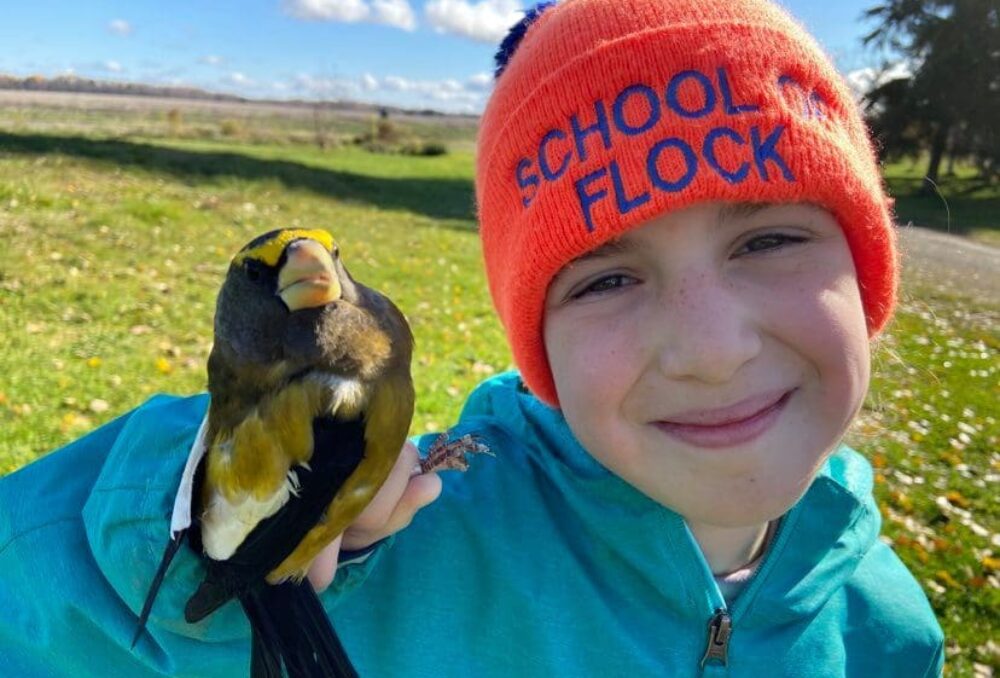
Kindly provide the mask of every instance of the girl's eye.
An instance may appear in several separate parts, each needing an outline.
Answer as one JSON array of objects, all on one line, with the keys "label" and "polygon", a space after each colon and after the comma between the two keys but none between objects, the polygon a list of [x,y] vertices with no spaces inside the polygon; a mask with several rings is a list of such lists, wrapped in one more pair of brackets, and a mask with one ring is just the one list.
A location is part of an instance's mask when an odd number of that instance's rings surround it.
[{"label": "girl's eye", "polygon": [[614,274],[600,278],[578,291],[571,294],[571,298],[578,299],[593,294],[599,294],[612,291],[616,289],[628,286],[637,283],[636,279],[624,274]]},{"label": "girl's eye", "polygon": [[789,244],[793,244],[805,242],[807,237],[780,233],[767,233],[752,238],[745,243],[737,252],[737,254],[745,253],[750,254],[777,250]]}]

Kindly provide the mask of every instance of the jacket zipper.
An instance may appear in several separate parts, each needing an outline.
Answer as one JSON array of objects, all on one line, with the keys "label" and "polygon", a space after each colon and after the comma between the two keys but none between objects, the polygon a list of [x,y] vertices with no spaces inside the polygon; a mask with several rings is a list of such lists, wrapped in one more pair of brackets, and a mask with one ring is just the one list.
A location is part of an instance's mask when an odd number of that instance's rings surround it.
[{"label": "jacket zipper", "polygon": [[729,641],[732,630],[732,622],[730,616],[725,608],[718,608],[709,623],[708,643],[699,667],[704,668],[705,664],[712,660],[719,661],[722,666],[727,666]]},{"label": "jacket zipper", "polygon": [[[708,622],[708,640],[705,652],[700,663],[700,668],[704,669],[706,664],[713,660],[724,667],[728,666],[728,656],[729,644],[733,629],[733,619],[725,605],[724,599],[723,604],[715,609],[715,613]],[[737,617],[741,617],[749,599],[748,593],[755,590],[761,585],[762,575],[766,575],[772,567],[774,557],[772,552],[765,559],[741,592],[741,600],[737,601],[734,612]],[[782,548],[789,532],[788,522],[791,522],[789,513],[780,523],[773,538],[769,549],[773,552],[779,550],[779,543]]]}]

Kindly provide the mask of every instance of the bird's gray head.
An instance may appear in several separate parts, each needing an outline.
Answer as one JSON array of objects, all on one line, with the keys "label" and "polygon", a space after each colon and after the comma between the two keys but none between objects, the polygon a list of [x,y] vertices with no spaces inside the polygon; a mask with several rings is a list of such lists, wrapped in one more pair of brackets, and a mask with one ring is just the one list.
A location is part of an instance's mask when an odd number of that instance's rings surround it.
[{"label": "bird's gray head", "polygon": [[214,329],[215,341],[212,358],[217,365],[221,362],[244,370],[295,371],[321,358],[321,326],[328,324],[338,304],[349,303],[357,294],[356,286],[339,260],[339,251],[331,236],[323,230],[284,229],[270,232],[253,239],[233,258],[217,300]]}]

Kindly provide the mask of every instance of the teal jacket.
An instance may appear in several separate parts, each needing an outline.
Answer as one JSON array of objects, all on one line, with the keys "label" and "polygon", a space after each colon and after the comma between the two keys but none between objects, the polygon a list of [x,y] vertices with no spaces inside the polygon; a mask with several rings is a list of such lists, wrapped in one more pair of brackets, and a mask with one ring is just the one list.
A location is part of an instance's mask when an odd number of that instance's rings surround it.
[{"label": "teal jacket", "polygon": [[[442,497],[420,513],[409,527],[341,568],[323,600],[362,678],[391,677],[630,676],[939,676],[943,661],[943,636],[923,592],[889,547],[878,539],[880,516],[871,494],[871,468],[859,454],[843,446],[829,461],[801,501],[786,514],[756,576],[728,607],[682,517],[649,499],[600,465],[578,445],[559,413],[526,393],[514,373],[488,380],[472,394],[452,435],[475,432],[485,439],[497,456],[476,458],[467,474],[445,473]],[[238,604],[230,603],[200,624],[186,625],[181,610],[200,577],[200,562],[184,548],[169,571],[146,632],[134,650],[128,649],[139,609],[164,547],[179,476],[208,403],[206,395],[181,399],[161,396],[0,482],[0,676],[86,676],[240,676],[248,672],[249,630]],[[704,663],[712,619],[730,626],[714,657]]]}]

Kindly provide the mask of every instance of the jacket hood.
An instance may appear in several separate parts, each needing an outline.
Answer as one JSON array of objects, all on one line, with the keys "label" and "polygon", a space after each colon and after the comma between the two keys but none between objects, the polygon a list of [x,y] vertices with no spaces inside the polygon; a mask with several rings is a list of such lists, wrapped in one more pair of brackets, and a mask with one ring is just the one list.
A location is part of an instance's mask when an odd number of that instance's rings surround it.
[{"label": "jacket hood", "polygon": [[[598,540],[631,567],[644,573],[679,615],[704,619],[705,612],[726,606],[708,566],[682,516],[646,496],[599,463],[577,442],[561,413],[531,395],[515,372],[488,379],[471,395],[452,436],[475,432],[500,451],[505,438],[513,437],[553,483],[592,540]],[[783,517],[775,537],[754,578],[729,609],[742,628],[771,625],[814,614],[851,577],[861,560],[877,541],[882,518],[872,495],[872,471],[868,462],[856,451],[842,445],[827,461],[806,493]],[[672,569],[677,576],[664,576],[664,568]]]}]

